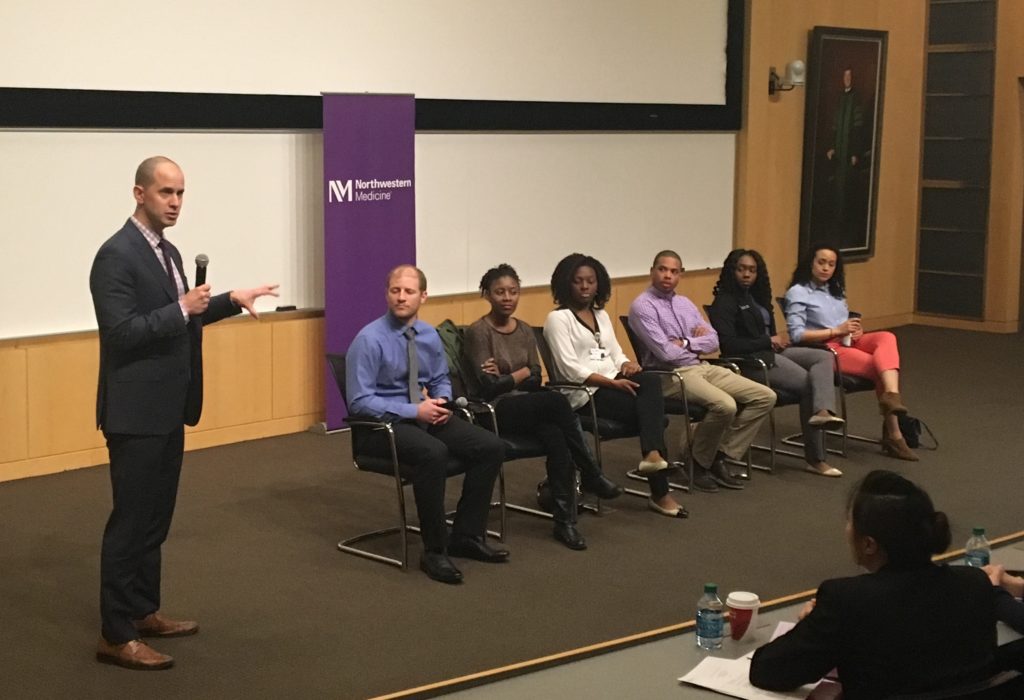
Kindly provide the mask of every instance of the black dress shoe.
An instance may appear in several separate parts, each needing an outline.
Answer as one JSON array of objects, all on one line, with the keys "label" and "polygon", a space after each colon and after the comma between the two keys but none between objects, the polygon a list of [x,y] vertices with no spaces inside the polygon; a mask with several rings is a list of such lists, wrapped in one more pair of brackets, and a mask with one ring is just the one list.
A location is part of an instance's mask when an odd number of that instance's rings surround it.
[{"label": "black dress shoe", "polygon": [[555,522],[553,533],[555,539],[563,544],[570,549],[579,551],[587,549],[586,541],[576,528],[574,523],[565,523]]},{"label": "black dress shoe", "polygon": [[723,460],[716,460],[712,467],[708,470],[708,474],[714,482],[723,487],[736,490],[742,490],[744,487],[743,483],[734,478],[729,472]]},{"label": "black dress shoe", "polygon": [[608,500],[616,498],[623,494],[623,489],[615,483],[599,472],[596,476],[586,477],[581,480],[581,487],[584,492],[592,494],[599,498]]},{"label": "black dress shoe", "polygon": [[428,552],[426,551],[421,554],[420,563],[421,570],[434,580],[449,584],[458,584],[462,582],[463,577],[461,571],[458,570],[450,560],[447,555],[441,552]]},{"label": "black dress shoe", "polygon": [[447,550],[450,556],[473,559],[479,561],[491,563],[502,563],[507,561],[510,554],[508,550],[501,548],[492,548],[485,542],[483,538],[453,534],[450,539]]}]

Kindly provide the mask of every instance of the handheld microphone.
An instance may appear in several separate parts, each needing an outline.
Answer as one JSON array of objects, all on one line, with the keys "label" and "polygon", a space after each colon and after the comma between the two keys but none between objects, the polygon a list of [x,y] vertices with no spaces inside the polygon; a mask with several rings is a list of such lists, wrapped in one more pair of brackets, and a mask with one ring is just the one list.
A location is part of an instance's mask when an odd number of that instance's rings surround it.
[{"label": "handheld microphone", "polygon": [[195,259],[196,268],[195,281],[195,286],[200,286],[206,283],[206,279],[207,267],[209,263],[209,257],[205,254],[199,253]]},{"label": "handheld microphone", "polygon": [[442,404],[441,407],[447,410],[452,411],[459,409],[463,409],[468,406],[468,402],[466,398],[460,396],[451,401],[451,399]]}]

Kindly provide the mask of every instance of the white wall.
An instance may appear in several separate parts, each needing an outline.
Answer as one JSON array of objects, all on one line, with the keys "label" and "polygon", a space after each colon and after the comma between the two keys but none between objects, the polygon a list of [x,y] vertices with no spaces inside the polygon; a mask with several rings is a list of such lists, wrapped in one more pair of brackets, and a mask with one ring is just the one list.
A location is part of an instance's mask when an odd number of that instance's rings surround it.
[{"label": "white wall", "polygon": [[9,0],[0,4],[0,86],[280,94],[360,91],[410,93],[426,98],[710,104],[724,104],[726,0],[234,0],[177,0],[167,3],[120,0]]},{"label": "white wall", "polygon": [[[99,0],[88,3],[40,0],[0,3],[0,86],[313,94],[323,91],[416,92],[419,97],[724,103],[726,0],[517,0],[398,0],[360,3],[353,0],[231,1],[181,0],[171,5]],[[19,337],[95,328],[87,277],[93,254],[133,211],[132,176],[139,160],[159,153],[177,160],[185,170],[187,194],[181,222],[168,233],[189,263],[199,251],[211,256],[209,281],[219,289],[279,281],[282,298],[261,305],[322,306],[322,140],[319,133],[239,133],[0,130],[0,251],[7,271],[0,278],[0,337]],[[601,257],[614,276],[644,273],[655,250],[677,248],[689,269],[718,265],[732,244],[734,138],[732,134],[507,134],[423,133],[416,140],[418,259],[430,275],[433,294],[472,291],[484,269],[504,260],[516,266],[528,284],[545,284],[557,259],[574,250]]]}]

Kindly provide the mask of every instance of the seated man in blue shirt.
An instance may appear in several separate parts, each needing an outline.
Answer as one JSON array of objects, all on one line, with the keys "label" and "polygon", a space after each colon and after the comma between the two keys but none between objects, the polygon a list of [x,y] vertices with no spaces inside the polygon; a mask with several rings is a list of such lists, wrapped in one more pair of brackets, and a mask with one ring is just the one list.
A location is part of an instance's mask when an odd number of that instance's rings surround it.
[{"label": "seated man in blue shirt", "polygon": [[[393,422],[399,461],[410,470],[407,476],[412,481],[424,548],[419,567],[432,579],[451,584],[462,582],[462,574],[447,556],[464,557],[492,563],[508,561],[509,551],[490,547],[484,538],[494,482],[504,458],[504,445],[494,433],[453,417],[445,403],[453,397],[445,354],[436,329],[418,319],[418,310],[427,297],[425,274],[413,265],[401,265],[389,272],[386,297],[389,312],[360,330],[347,352],[347,378],[348,404],[352,413]],[[445,521],[444,495],[449,454],[459,458],[466,466],[462,494],[449,538]],[[386,431],[373,431],[360,435],[362,453],[391,457]]]}]

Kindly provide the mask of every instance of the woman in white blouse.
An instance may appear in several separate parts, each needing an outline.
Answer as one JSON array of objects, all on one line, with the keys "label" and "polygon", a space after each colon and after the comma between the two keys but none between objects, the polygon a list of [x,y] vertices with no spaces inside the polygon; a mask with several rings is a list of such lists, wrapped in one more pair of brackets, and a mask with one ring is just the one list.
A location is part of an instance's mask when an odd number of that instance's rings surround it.
[{"label": "woman in white blouse", "polygon": [[[642,457],[638,470],[648,477],[651,493],[649,505],[652,510],[669,517],[687,517],[687,512],[671,495],[665,471],[668,467],[664,437],[664,404],[660,376],[643,372],[641,367],[624,354],[616,338],[610,318],[603,308],[611,293],[611,282],[605,266],[592,257],[574,252],[559,262],[551,278],[551,289],[557,308],[548,315],[544,325],[544,337],[551,351],[556,380],[582,384],[587,387],[599,416],[622,422],[639,431]],[[586,398],[579,391],[567,395],[576,410],[586,404]]]}]

